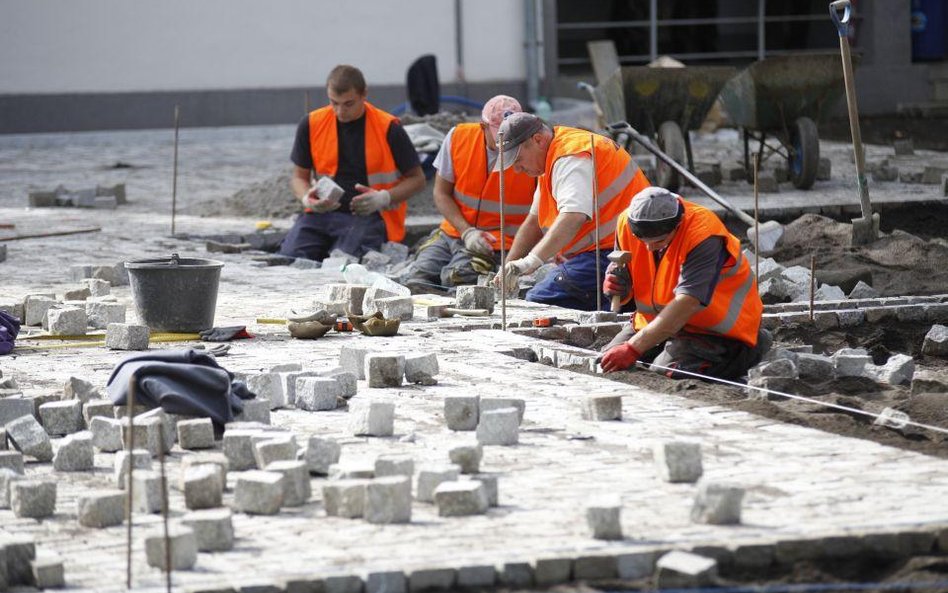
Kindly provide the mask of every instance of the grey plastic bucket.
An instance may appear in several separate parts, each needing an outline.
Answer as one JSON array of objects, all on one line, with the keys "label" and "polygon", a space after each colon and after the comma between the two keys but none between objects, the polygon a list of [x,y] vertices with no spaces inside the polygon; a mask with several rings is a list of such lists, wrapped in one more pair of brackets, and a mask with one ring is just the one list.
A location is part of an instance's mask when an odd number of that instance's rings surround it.
[{"label": "grey plastic bucket", "polygon": [[213,327],[221,268],[225,264],[214,260],[195,258],[181,258],[175,253],[168,258],[142,259],[126,262],[133,299],[140,320],[154,331],[186,333],[195,332]]}]

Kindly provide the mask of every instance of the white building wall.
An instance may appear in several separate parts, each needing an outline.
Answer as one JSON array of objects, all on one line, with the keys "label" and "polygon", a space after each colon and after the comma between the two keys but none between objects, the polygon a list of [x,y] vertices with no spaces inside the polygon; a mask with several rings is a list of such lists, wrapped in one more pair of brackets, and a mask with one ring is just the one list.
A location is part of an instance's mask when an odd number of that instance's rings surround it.
[{"label": "white building wall", "polygon": [[[95,0],[0,0],[0,94],[94,93],[321,87],[328,71],[339,62],[359,66],[371,85],[402,85],[410,63],[422,54],[433,53],[437,58],[441,83],[456,82],[454,4],[452,0]],[[525,75],[523,2],[515,0],[462,0],[465,77],[470,82],[522,79]]]}]

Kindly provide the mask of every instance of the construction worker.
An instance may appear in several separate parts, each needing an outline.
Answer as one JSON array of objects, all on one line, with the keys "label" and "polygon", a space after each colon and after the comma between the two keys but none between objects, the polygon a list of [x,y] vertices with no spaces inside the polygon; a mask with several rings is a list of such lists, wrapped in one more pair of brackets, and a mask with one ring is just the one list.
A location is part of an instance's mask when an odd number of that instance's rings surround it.
[{"label": "construction worker", "polygon": [[[505,114],[522,112],[520,102],[503,94],[489,100],[482,109],[481,122],[459,124],[448,132],[434,162],[437,171],[433,194],[435,204],[444,219],[419,248],[407,285],[418,293],[475,283],[479,275],[494,271],[499,258],[501,230],[499,187],[500,174],[493,171],[497,157],[496,134]],[[536,185],[536,179],[523,174],[512,173],[505,176],[505,249],[509,249],[514,237],[529,211]]]},{"label": "construction worker", "polygon": [[[359,258],[368,250],[379,250],[386,240],[400,242],[404,237],[406,201],[425,186],[425,180],[415,148],[396,118],[367,102],[367,87],[362,72],[350,65],[338,65],[330,73],[327,80],[327,94],[331,105],[310,112],[299,124],[291,157],[294,167],[290,184],[292,192],[301,202],[304,209],[283,241],[280,254],[322,261],[335,248]],[[313,183],[314,177],[330,177],[342,190],[342,197],[335,199]]]},{"label": "construction worker", "polygon": [[616,237],[618,249],[631,253],[629,266],[620,267],[610,264],[603,283],[603,292],[608,296],[618,295],[625,304],[634,300],[635,312],[632,322],[604,350],[600,365],[607,372],[630,369],[640,357],[666,368],[654,369],[673,378],[688,377],[678,370],[725,379],[738,379],[761,360],[772,342],[771,334],[761,327],[763,306],[748,261],[743,255],[739,241],[710,210],[690,202],[663,188],[653,187],[639,193],[619,219]]},{"label": "construction worker", "polygon": [[[617,219],[636,193],[649,186],[649,181],[628,154],[609,138],[576,128],[550,126],[534,115],[516,112],[505,119],[499,130],[503,137],[504,167],[539,179],[530,213],[517,233],[504,270],[507,287],[516,287],[519,276],[533,272],[553,257],[559,265],[526,293],[526,300],[584,310],[595,310],[601,281],[597,276],[595,235],[597,218],[599,227],[600,269],[604,271],[608,263],[607,255],[613,249]],[[594,217],[593,179],[597,180],[598,217]],[[595,172],[591,156],[593,142],[595,146]],[[493,282],[500,284],[500,275]]]}]

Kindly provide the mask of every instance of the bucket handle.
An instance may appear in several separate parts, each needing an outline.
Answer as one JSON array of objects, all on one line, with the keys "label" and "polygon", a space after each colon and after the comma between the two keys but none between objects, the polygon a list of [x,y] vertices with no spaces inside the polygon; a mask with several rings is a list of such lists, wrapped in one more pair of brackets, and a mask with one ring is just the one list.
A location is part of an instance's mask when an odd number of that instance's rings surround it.
[{"label": "bucket handle", "polygon": [[[848,34],[849,24],[852,11],[850,0],[835,0],[829,4],[829,12],[840,37],[846,37]],[[842,16],[839,14],[842,10]]]}]

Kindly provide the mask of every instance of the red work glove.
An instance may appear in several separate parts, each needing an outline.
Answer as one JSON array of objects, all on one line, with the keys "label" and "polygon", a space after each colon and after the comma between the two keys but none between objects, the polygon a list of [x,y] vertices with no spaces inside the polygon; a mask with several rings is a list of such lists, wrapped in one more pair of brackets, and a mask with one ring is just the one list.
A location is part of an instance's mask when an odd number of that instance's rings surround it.
[{"label": "red work glove", "polygon": [[607,351],[603,357],[600,364],[604,372],[612,372],[629,369],[643,355],[629,343],[627,342],[622,344],[615,346]]},{"label": "red work glove", "polygon": [[610,263],[606,270],[602,288],[604,295],[608,297],[620,296],[622,305],[626,303],[632,298],[631,289],[631,279],[629,270],[627,266],[618,267],[615,263]]}]

